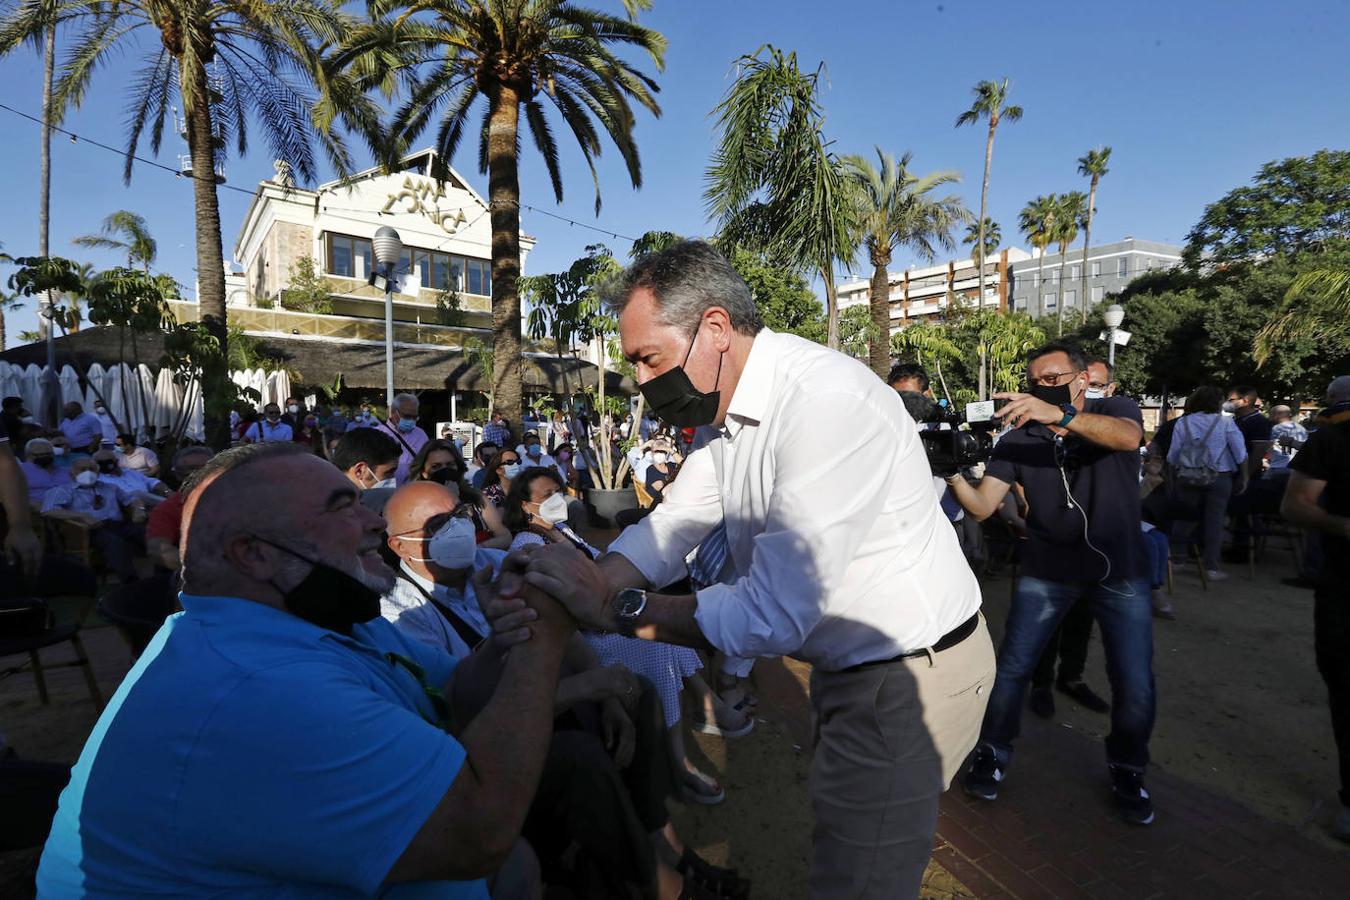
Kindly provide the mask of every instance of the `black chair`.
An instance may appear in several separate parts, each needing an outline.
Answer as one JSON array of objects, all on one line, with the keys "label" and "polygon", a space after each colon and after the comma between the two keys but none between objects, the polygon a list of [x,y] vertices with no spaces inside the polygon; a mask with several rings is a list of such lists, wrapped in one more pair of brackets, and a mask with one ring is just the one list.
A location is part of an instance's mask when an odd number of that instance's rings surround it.
[{"label": "black chair", "polygon": [[[33,673],[40,700],[43,705],[49,705],[49,696],[44,672],[51,669],[77,667],[82,669],[90,695],[98,709],[104,702],[88,657],[80,640],[78,623],[54,625],[45,602],[35,598],[13,598],[0,601],[0,658],[27,654],[27,661],[0,670],[0,680],[30,668]],[[39,650],[69,642],[76,654],[76,660],[58,663],[43,663]]]},{"label": "black chair", "polygon": [[116,587],[104,594],[98,604],[98,613],[107,621],[116,627],[129,646],[133,663],[142,654],[150,641],[169,615],[177,610],[176,578],[172,573],[159,572],[150,578]]}]

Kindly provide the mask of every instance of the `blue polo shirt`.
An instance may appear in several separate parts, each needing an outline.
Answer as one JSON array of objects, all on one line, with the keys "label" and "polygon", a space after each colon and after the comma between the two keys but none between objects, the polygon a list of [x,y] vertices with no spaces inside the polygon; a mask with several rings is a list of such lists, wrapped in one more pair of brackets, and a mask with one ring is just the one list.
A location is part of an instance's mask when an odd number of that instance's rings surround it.
[{"label": "blue polo shirt", "polygon": [[396,653],[423,668],[425,684],[440,689],[454,668],[452,657],[404,636],[383,618],[356,625],[350,638],[320,628],[281,610],[238,598],[182,595],[183,612],[169,618],[104,709],[64,789],[38,873],[38,896],[51,898],[149,896],[346,897],[363,896],[487,898],[484,882],[412,882],[385,888],[381,882],[447,791],[465,759],[464,747],[437,726],[434,709],[417,677],[387,654]]}]

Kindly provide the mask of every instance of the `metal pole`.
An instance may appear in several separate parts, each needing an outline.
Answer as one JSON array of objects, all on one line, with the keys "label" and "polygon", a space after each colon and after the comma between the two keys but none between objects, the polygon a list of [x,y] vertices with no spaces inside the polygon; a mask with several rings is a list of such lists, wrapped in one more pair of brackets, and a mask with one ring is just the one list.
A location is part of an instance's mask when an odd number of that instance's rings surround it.
[{"label": "metal pole", "polygon": [[392,263],[387,266],[386,285],[385,320],[386,392],[387,408],[392,408],[394,397],[394,362],[393,339],[393,277],[396,263]]},{"label": "metal pole", "polygon": [[1108,336],[1109,345],[1108,348],[1108,363],[1114,368],[1114,361],[1116,345],[1115,340],[1116,330],[1114,327],[1109,329]]}]

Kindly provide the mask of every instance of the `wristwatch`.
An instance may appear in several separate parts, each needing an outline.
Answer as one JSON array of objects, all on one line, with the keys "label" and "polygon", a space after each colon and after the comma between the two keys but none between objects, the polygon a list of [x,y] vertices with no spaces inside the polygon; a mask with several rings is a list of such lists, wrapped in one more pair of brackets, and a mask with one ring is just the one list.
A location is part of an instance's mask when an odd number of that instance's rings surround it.
[{"label": "wristwatch", "polygon": [[1063,418],[1059,421],[1058,426],[1063,428],[1067,427],[1077,414],[1079,412],[1072,403],[1065,403],[1060,407],[1063,412]]},{"label": "wristwatch", "polygon": [[617,593],[611,602],[611,611],[614,615],[616,632],[630,637],[634,635],[638,620],[645,610],[647,603],[647,593],[644,589],[632,588],[625,588]]}]

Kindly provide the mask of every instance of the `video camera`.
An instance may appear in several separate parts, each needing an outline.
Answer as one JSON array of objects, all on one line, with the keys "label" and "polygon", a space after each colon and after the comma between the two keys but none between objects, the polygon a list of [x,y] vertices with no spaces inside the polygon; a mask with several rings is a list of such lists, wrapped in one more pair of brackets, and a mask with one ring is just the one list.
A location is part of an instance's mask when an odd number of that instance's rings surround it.
[{"label": "video camera", "polygon": [[945,400],[938,400],[927,415],[918,420],[920,436],[933,474],[947,479],[963,468],[987,461],[993,449],[993,434],[1000,424],[994,417],[997,410],[995,401],[972,402],[965,407],[963,419]]}]

